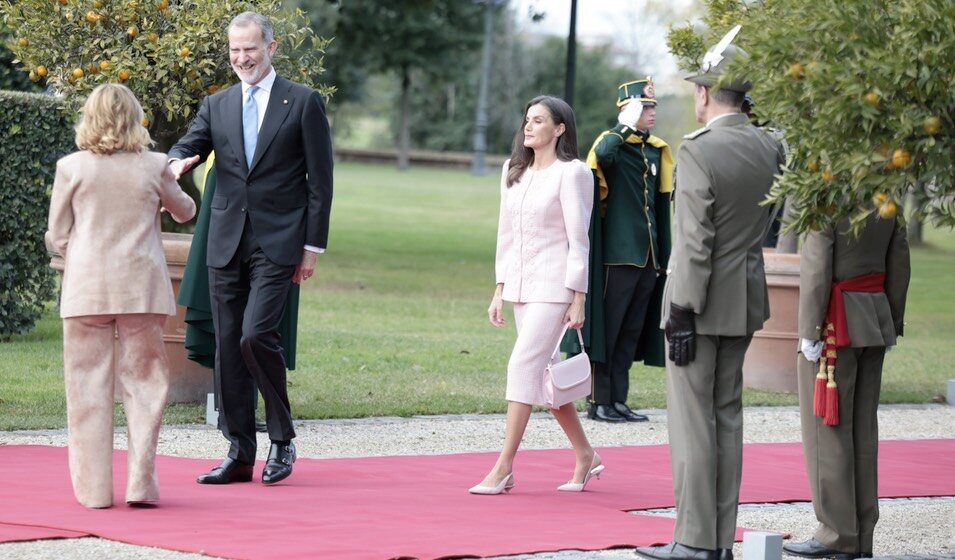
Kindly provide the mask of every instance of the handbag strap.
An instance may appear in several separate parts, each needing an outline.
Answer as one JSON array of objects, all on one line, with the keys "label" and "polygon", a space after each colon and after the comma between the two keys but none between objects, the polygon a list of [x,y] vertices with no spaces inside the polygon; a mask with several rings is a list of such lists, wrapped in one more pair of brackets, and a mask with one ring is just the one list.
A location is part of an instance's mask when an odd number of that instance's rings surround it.
[{"label": "handbag strap", "polygon": [[[569,324],[565,324],[560,336],[558,338],[557,343],[554,350],[550,356],[549,365],[553,364],[554,360],[559,354],[560,346],[569,327],[570,329]],[[581,329],[575,329],[577,334],[581,350],[584,351],[584,342],[582,337],[582,333]]]}]

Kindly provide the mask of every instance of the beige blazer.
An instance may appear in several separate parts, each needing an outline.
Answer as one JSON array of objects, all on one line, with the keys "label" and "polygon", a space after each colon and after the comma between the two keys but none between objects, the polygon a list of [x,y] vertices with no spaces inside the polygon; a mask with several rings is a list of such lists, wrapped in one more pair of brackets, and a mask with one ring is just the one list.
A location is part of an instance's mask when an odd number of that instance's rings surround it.
[{"label": "beige blazer", "polygon": [[588,283],[589,243],[588,233],[593,202],[594,185],[592,171],[582,162],[576,159],[566,162],[558,160],[547,168],[539,171],[527,170],[518,182],[509,188],[505,185],[509,161],[503,165],[501,184],[501,200],[496,257],[496,282],[503,285],[502,297],[505,301],[567,303],[573,302],[574,292],[586,292]]},{"label": "beige blazer", "polygon": [[665,326],[671,303],[696,311],[696,332],[707,335],[746,336],[760,329],[770,313],[761,242],[769,215],[760,204],[765,198],[784,159],[782,145],[768,133],[752,125],[744,114],[738,113],[717,118],[707,126],[685,137],[678,154],[674,241],[665,288],[661,328]]},{"label": "beige blazer", "polygon": [[905,227],[893,219],[881,219],[873,212],[857,239],[851,236],[847,219],[836,227],[807,233],[801,250],[800,283],[799,337],[819,341],[829,302],[832,282],[874,273],[885,273],[885,293],[844,292],[844,299],[848,332],[852,347],[891,346],[896,344],[896,337],[902,335],[904,311],[910,276],[910,256]]},{"label": "beige blazer", "polygon": [[192,199],[181,190],[168,167],[165,154],[150,152],[136,153],[122,152],[107,156],[80,151],[58,160],[45,241],[48,248],[64,257],[65,267],[61,290],[60,316],[64,318],[87,315],[146,313],[174,315],[176,311],[160,235],[160,207],[164,207],[180,224],[194,217],[196,207]]}]

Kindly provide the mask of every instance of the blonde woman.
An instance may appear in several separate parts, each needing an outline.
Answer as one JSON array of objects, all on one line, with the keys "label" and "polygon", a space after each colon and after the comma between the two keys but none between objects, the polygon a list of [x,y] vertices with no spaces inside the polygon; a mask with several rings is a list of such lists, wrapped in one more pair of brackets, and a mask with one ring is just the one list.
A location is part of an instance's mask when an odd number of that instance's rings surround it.
[{"label": "blonde woman", "polygon": [[[513,463],[533,406],[546,404],[543,385],[545,368],[565,325],[578,329],[583,325],[588,276],[589,244],[588,231],[593,203],[594,179],[589,168],[577,158],[577,138],[573,111],[564,101],[554,97],[540,96],[530,101],[525,108],[523,125],[516,133],[511,157],[503,167],[501,183],[501,201],[496,260],[496,288],[488,311],[490,323],[498,328],[504,326],[503,301],[513,302],[518,336],[508,364],[506,398],[508,402],[504,447],[495,465],[482,482],[468,490],[474,494],[500,494],[514,487]],[[571,480],[557,488],[562,491],[582,491],[591,477],[600,473],[604,467],[584,433],[574,403],[551,410],[575,450],[576,464]]]},{"label": "blonde woman", "polygon": [[[153,140],[142,125],[143,111],[134,94],[123,85],[107,84],[96,87],[85,103],[74,137],[79,151],[58,160],[46,236],[47,247],[64,257],[60,312],[63,322],[64,362],[68,429],[69,467],[76,500],[88,508],[104,508],[112,505],[112,471],[114,376],[118,375],[128,426],[128,473],[125,500],[130,505],[154,504],[160,496],[155,468],[155,452],[168,390],[168,367],[162,339],[164,320],[176,310],[160,237],[160,212],[165,208],[180,224],[195,216],[195,202],[179,188],[163,154],[147,151]],[[114,339],[119,337],[114,370]]]}]

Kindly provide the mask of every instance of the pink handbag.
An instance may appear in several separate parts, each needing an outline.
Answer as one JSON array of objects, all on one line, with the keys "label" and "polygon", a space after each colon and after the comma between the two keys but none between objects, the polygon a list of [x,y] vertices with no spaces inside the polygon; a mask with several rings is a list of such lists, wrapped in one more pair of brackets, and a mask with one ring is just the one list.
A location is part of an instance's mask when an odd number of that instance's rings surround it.
[{"label": "pink handbag", "polygon": [[581,330],[576,328],[577,335],[580,343],[581,352],[573,357],[561,361],[559,352],[560,344],[569,326],[565,326],[547,365],[544,376],[544,394],[547,405],[552,409],[556,409],[566,404],[587,396],[591,391],[591,364],[585,350]]}]

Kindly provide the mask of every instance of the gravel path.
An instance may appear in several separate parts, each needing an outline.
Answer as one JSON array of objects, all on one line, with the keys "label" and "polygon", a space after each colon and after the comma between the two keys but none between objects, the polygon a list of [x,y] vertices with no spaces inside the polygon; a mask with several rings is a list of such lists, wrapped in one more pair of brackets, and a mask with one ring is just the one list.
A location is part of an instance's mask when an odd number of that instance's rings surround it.
[{"label": "gravel path", "polygon": [[[497,450],[502,443],[504,420],[502,415],[427,416],[423,417],[304,421],[296,424],[299,456],[316,458],[419,454],[438,454]],[[955,558],[955,498],[883,500],[874,549],[878,557]],[[180,560],[210,557],[136,546],[94,538],[0,544],[0,558],[37,560],[98,558]],[[955,438],[955,407],[942,405],[883,405],[879,413],[881,439]],[[815,524],[810,504],[752,504],[740,508],[738,524],[753,529],[790,532],[796,541],[810,536]],[[161,454],[219,460],[227,449],[219,432],[210,426],[182,425],[163,427],[158,450]],[[799,442],[798,412],[795,407],[748,407],[744,413],[744,442]],[[666,411],[651,410],[649,423],[614,425],[584,421],[588,436],[596,447],[666,443]],[[566,439],[548,413],[534,413],[522,446],[527,449],[566,447]],[[29,444],[66,445],[66,430],[0,432],[0,444]],[[569,551],[512,557],[523,559],[610,559],[634,557],[629,549],[592,552]],[[126,441],[124,429],[116,432],[116,447],[125,449]],[[267,452],[268,440],[260,433],[260,459]],[[663,510],[659,515],[673,515],[672,511]]]}]

